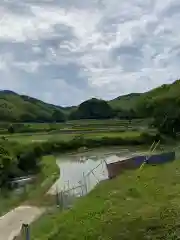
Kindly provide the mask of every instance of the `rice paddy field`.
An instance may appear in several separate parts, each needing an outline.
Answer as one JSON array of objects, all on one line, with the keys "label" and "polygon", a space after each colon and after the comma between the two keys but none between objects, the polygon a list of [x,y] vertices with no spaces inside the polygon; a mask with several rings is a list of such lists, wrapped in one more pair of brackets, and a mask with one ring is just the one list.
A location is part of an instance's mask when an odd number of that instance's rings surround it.
[{"label": "rice paddy field", "polygon": [[[59,140],[67,141],[71,140],[75,137],[80,135],[78,135],[73,133],[71,134],[64,133],[64,134],[59,133],[49,134],[43,133],[45,134],[31,134],[33,135],[22,134],[6,135],[6,139],[13,141],[18,141],[22,143],[34,142],[51,141],[61,141]],[[129,138],[127,137],[135,138],[139,136],[140,136],[141,132],[135,131],[128,131],[126,132],[105,132],[89,133],[83,134],[83,137],[86,138],[101,138],[105,137],[112,138],[116,137]]]},{"label": "rice paddy field", "polygon": [[0,137],[3,138],[14,141],[19,141],[23,143],[32,142],[54,140],[61,140],[68,141],[76,136],[83,135],[83,137],[91,138],[111,137],[136,137],[142,132],[151,132],[155,130],[148,128],[149,120],[144,120],[138,119],[130,121],[128,120],[121,120],[111,119],[109,120],[85,120],[71,121],[64,123],[34,123],[14,124],[15,131],[14,133],[10,133],[7,131],[8,125],[4,123],[5,124],[0,124]]}]

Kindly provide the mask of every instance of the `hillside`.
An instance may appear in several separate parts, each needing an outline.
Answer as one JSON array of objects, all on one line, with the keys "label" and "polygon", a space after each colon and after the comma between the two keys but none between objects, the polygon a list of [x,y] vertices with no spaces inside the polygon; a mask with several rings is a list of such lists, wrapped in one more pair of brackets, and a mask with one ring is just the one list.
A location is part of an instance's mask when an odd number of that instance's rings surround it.
[{"label": "hillside", "polygon": [[180,186],[180,161],[177,160],[172,163],[156,166],[147,166],[141,171],[129,171],[115,179],[108,181],[102,183],[88,195],[78,200],[72,210],[61,212],[56,210],[54,213],[45,215],[41,219],[34,223],[31,228],[32,234],[32,240],[43,240],[47,239],[52,240],[62,239],[71,240],[82,240],[86,239],[91,240],[99,239],[108,240],[126,240],[130,239],[137,240],[174,239],[179,239],[180,233],[179,225],[180,219],[180,208],[179,204],[180,198],[179,190]]},{"label": "hillside", "polygon": [[110,106],[114,109],[122,109],[127,110],[131,109],[135,107],[137,101],[142,94],[138,93],[131,93],[131,94],[120,96],[114,99],[109,101]]},{"label": "hillside", "polygon": [[165,84],[159,87],[153,89],[147,92],[143,93],[132,93],[127,95],[121,96],[118,97],[110,101],[109,102],[110,106],[115,109],[124,109],[126,110],[136,108],[139,103],[145,101],[149,100],[154,101],[158,101],[162,99],[180,99],[180,80],[178,80],[170,84]]},{"label": "hillside", "polygon": [[[5,90],[0,92],[0,119],[1,121],[24,122],[28,121],[35,122],[50,122],[58,120],[60,121],[64,119],[66,111],[64,108],[45,103],[44,102],[34,98],[28,96],[22,95],[20,95],[14,92]],[[55,118],[57,117],[58,119]]]},{"label": "hillside", "polygon": [[[76,119],[80,116],[79,112],[79,108],[85,105],[83,118],[89,118],[90,112],[95,111],[94,116],[97,115],[99,116],[99,110],[101,113],[99,118],[102,118],[103,115],[98,106],[98,101],[103,101],[97,99],[96,103],[92,109],[91,99],[86,101],[82,103],[78,106],[66,107],[56,106],[28,96],[20,95],[16,93],[11,91],[6,90],[4,91],[0,91],[0,121],[19,122],[47,122],[62,121],[69,118],[74,119],[73,115],[77,115],[75,118]],[[162,106],[162,101],[166,100],[167,101],[180,101],[180,79],[171,84],[165,84],[161,86],[144,93],[132,93],[127,95],[121,96],[107,102],[110,106],[110,107],[116,111],[111,116],[117,116],[122,117],[124,116],[139,117],[139,113],[143,111],[147,108],[147,105],[157,105],[160,103]],[[85,109],[88,106],[89,111],[86,117]],[[136,111],[136,115],[131,111]],[[110,108],[107,112],[111,112]],[[138,109],[140,105],[141,110]],[[85,103],[90,103],[88,105]]]},{"label": "hillside", "polygon": [[[165,84],[161,86],[144,93],[131,93],[126,95],[120,96],[112,100],[108,101],[109,106],[114,110],[115,110],[115,114],[111,113],[111,117],[116,116],[120,118],[126,117],[128,116],[133,118],[137,116],[138,117],[144,116],[144,111],[148,110],[145,117],[149,117],[150,112],[153,110],[146,107],[151,105],[154,109],[155,105],[162,105],[164,100],[170,102],[170,98],[173,101],[180,99],[180,80],[178,80],[171,84]],[[74,109],[72,108],[74,116],[70,119],[87,118],[94,118],[93,116],[97,115],[98,114],[93,114],[93,111],[95,111],[99,113],[99,114],[97,118],[102,118],[103,115],[100,110],[102,108],[95,106],[94,105],[92,110],[91,102],[91,99],[80,104],[75,110],[75,115],[74,113]],[[83,110],[84,114],[83,117],[79,117],[81,116],[81,106],[85,104],[85,109]],[[131,111],[135,111],[137,113],[135,113]]]}]

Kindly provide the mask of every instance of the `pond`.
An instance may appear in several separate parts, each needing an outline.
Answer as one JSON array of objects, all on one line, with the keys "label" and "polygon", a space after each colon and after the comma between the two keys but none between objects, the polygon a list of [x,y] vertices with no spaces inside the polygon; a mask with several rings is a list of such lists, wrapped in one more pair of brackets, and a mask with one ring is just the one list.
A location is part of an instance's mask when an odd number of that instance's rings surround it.
[{"label": "pond", "polygon": [[[56,183],[52,187],[48,193],[55,194],[56,192],[65,191],[72,188],[76,194],[80,194],[80,192],[84,191],[88,192],[92,190],[100,181],[108,179],[108,174],[105,161],[108,163],[117,160],[117,157],[120,158],[130,157],[136,153],[137,154],[147,153],[148,149],[144,147],[144,148],[140,147],[136,148],[132,147],[125,148],[119,147],[110,147],[112,148],[106,147],[108,148],[100,148],[78,153],[74,153],[62,155],[57,157],[57,163],[60,168],[60,177]],[[164,147],[160,147],[158,150],[162,151]]]}]

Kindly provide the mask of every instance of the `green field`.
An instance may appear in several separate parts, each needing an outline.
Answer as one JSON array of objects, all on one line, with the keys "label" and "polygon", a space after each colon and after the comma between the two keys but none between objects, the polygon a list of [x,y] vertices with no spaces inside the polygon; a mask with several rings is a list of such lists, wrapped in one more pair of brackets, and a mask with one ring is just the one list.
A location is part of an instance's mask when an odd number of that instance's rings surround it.
[{"label": "green field", "polygon": [[75,137],[78,136],[82,136],[85,138],[98,138],[109,137],[107,138],[120,137],[125,138],[132,137],[132,138],[140,136],[141,132],[139,131],[134,131],[116,132],[100,132],[96,131],[98,132],[80,134],[76,133],[62,133],[46,134],[48,133],[40,134],[19,134],[7,135],[3,135],[10,141],[17,141],[23,144],[29,143],[32,142],[52,141],[62,141],[60,140],[67,141],[71,140]]},{"label": "green field", "polygon": [[[69,131],[76,131],[91,130],[112,129],[116,130],[137,128],[138,129],[144,127],[142,128],[147,128],[150,120],[146,119],[145,120],[139,119],[135,119],[131,121],[127,120],[110,119],[108,120],[80,120],[68,121],[64,123],[15,123],[13,124],[16,133],[28,133],[47,132],[60,131],[58,132]],[[11,125],[8,123],[0,123],[0,133],[3,134],[7,134],[8,130],[8,127]]]},{"label": "green field", "polygon": [[180,221],[180,208],[179,204],[180,198],[180,161],[177,161],[163,165],[157,166],[145,167],[141,172],[137,171],[130,171],[119,177],[113,180],[107,181],[102,183],[98,186],[88,195],[77,201],[72,210],[66,211],[62,213],[57,211],[46,215],[41,218],[31,226],[32,240],[55,240],[59,239],[74,240],[94,239],[113,240],[117,240],[121,239],[126,240],[130,239],[137,240],[143,240],[152,239],[150,240],[165,239],[172,240],[179,239],[180,233],[179,223]]},{"label": "green field", "polygon": [[85,120],[71,121],[64,123],[55,123],[51,124],[45,123],[36,123],[26,124],[28,123],[14,125],[17,130],[13,133],[8,133],[6,124],[0,124],[0,138],[6,137],[5,138],[9,139],[7,140],[18,141],[22,143],[35,142],[33,141],[62,140],[66,141],[70,140],[76,136],[81,135],[89,138],[92,137],[106,137],[117,136],[115,137],[121,136],[123,137],[127,135],[131,135],[133,136],[139,134],[137,133],[142,131],[149,132],[154,130],[152,129],[148,129],[148,124],[149,120],[144,120],[138,119],[131,121],[125,120],[121,120],[112,119],[108,120]]}]

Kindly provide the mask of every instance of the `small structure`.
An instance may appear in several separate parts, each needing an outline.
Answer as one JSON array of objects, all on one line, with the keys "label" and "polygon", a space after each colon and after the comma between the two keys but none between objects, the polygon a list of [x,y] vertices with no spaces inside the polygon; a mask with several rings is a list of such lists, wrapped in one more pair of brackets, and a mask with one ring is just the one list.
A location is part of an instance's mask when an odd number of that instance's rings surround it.
[{"label": "small structure", "polygon": [[12,189],[23,187],[27,184],[32,183],[35,178],[34,176],[25,176],[23,177],[15,178],[10,181],[9,184]]},{"label": "small structure", "polygon": [[175,160],[175,152],[168,152],[164,153],[156,154],[150,156],[146,155],[136,155],[131,157],[127,157],[121,158],[116,156],[114,160],[116,160],[111,162],[107,161],[110,159],[107,159],[106,166],[107,164],[108,175],[109,179],[111,179],[122,173],[126,170],[136,169],[138,168],[145,162],[152,165],[160,164]]}]

